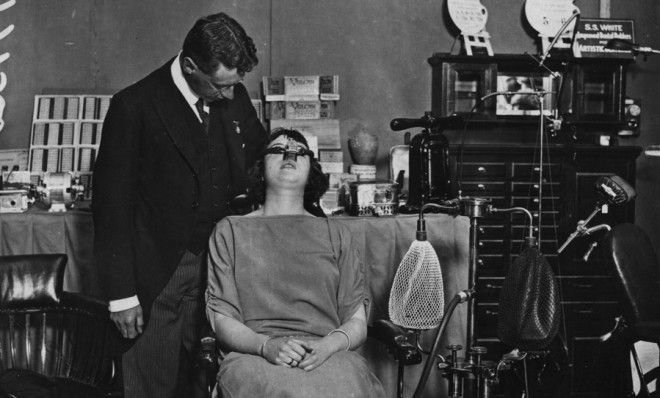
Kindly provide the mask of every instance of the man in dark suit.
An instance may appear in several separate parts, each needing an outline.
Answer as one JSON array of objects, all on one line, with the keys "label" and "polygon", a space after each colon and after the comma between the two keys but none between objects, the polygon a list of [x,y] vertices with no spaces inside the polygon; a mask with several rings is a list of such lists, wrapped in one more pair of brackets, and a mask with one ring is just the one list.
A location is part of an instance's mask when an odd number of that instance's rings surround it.
[{"label": "man in dark suit", "polygon": [[175,397],[192,396],[193,381],[190,369],[203,318],[203,296],[206,285],[205,260],[208,237],[215,223],[230,213],[230,200],[246,190],[246,170],[256,159],[264,144],[266,135],[241,80],[258,62],[253,41],[236,21],[221,12],[198,20],[186,37],[180,54],[147,77],[114,95],[104,123],[102,139],[94,171],[93,204],[95,231],[95,257],[113,321],[126,338],[134,339],[134,344],[123,356],[123,372],[126,397]]}]

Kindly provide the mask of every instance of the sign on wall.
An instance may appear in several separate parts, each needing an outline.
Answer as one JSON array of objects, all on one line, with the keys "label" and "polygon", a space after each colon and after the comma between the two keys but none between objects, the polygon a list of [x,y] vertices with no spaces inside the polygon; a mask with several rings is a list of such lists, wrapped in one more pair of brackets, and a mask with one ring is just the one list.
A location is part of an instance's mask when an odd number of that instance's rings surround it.
[{"label": "sign on wall", "polygon": [[634,42],[634,22],[630,20],[596,19],[581,19],[578,25],[576,37],[574,45],[578,47],[583,58],[633,58],[632,53],[628,50],[605,49],[604,47],[610,39],[621,39]]}]

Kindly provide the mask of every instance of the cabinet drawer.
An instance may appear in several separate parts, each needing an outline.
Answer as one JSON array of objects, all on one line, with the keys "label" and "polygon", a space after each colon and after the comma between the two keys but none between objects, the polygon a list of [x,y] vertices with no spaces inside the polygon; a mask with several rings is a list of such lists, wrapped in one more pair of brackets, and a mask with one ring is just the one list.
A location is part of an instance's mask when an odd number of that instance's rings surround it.
[{"label": "cabinet drawer", "polygon": [[497,338],[497,327],[499,312],[498,304],[494,304],[488,303],[484,304],[478,303],[475,310],[476,320],[476,328],[478,332],[478,337],[485,338]]},{"label": "cabinet drawer", "polygon": [[[511,238],[514,239],[522,240],[529,235],[529,229],[527,225],[515,225],[511,227]],[[558,235],[559,230],[557,225],[547,224],[542,225],[541,233],[542,232],[542,240],[551,239],[555,239]],[[534,224],[533,231],[535,237],[538,237],[538,225]]]},{"label": "cabinet drawer", "polygon": [[505,184],[503,181],[499,182],[477,181],[473,182],[471,181],[469,182],[463,182],[461,187],[465,196],[503,196],[505,193]]},{"label": "cabinet drawer", "polygon": [[566,322],[570,334],[581,337],[598,337],[610,331],[614,326],[614,320],[621,312],[617,303],[568,303],[563,305]]},{"label": "cabinet drawer", "polygon": [[457,173],[462,173],[463,179],[478,179],[482,180],[495,179],[502,179],[506,177],[506,167],[505,163],[495,162],[464,162],[462,166],[462,172],[460,169],[461,165],[457,165]]},{"label": "cabinet drawer", "polygon": [[[554,226],[558,224],[560,220],[560,216],[558,211],[552,211],[548,209],[548,211],[543,210],[541,223],[544,225]],[[518,212],[511,214],[511,224],[515,226],[529,226],[529,219],[526,213]],[[533,221],[534,225],[538,224],[538,211],[531,211]]]},{"label": "cabinet drawer", "polygon": [[500,225],[482,225],[478,227],[478,235],[479,239],[501,239],[504,235],[504,226]]},{"label": "cabinet drawer", "polygon": [[[541,253],[555,253],[558,247],[556,241],[549,239],[545,239],[546,237],[550,238],[550,236],[546,235],[542,237],[542,241],[540,247]],[[524,240],[518,239],[511,239],[511,253],[521,253],[524,247],[526,249],[526,244]]]},{"label": "cabinet drawer", "polygon": [[[538,182],[512,182],[511,185],[512,196],[521,196],[532,197],[538,195],[539,190],[539,186]],[[560,195],[560,183],[556,182],[551,183],[547,182],[543,182],[543,194],[551,197],[555,197]]]},{"label": "cabinet drawer", "polygon": [[480,239],[477,245],[478,253],[483,254],[498,254],[500,255],[504,253],[504,242],[502,239],[496,240],[492,240]]},{"label": "cabinet drawer", "polygon": [[478,263],[478,274],[485,277],[494,276],[503,276],[507,269],[507,262],[502,254],[482,254],[480,253],[477,261]]},{"label": "cabinet drawer", "polygon": [[608,276],[559,276],[559,283],[560,281],[564,301],[571,302],[587,301],[591,302],[598,301],[617,301],[618,297],[617,288],[613,279]]},{"label": "cabinet drawer", "polygon": [[477,281],[477,298],[480,303],[486,304],[488,303],[495,304],[499,303],[500,294],[502,290],[502,286],[504,282],[505,278],[503,277],[480,277]]},{"label": "cabinet drawer", "polygon": [[[523,207],[531,211],[538,209],[538,205],[539,201],[538,197],[532,196],[517,196],[512,198],[511,202],[513,207]],[[558,210],[561,208],[561,200],[559,196],[546,196],[544,192],[544,196],[542,200],[542,208],[545,210],[551,210],[549,211]]]},{"label": "cabinet drawer", "polygon": [[[511,164],[512,170],[512,178],[519,180],[529,179],[538,179],[540,170],[539,164],[527,163],[520,163],[516,162]],[[561,164],[555,163],[545,163],[543,169],[543,174],[544,178],[550,180],[550,176],[553,181],[559,181],[561,174]]]}]

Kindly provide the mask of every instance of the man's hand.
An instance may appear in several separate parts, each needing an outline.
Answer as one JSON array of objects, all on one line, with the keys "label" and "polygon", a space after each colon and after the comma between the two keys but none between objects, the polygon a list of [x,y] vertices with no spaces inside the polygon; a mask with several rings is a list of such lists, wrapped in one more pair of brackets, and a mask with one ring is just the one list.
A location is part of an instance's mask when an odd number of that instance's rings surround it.
[{"label": "man's hand", "polygon": [[142,309],[140,305],[136,306],[126,310],[115,312],[110,312],[110,318],[115,324],[124,338],[135,338],[143,332],[143,325],[144,325]]}]

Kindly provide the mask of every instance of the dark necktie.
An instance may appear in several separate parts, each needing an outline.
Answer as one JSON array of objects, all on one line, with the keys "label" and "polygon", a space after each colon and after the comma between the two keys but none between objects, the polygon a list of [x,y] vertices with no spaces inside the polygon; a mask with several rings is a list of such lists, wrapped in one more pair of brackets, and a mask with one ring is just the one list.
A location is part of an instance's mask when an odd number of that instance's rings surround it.
[{"label": "dark necktie", "polygon": [[202,122],[202,124],[205,133],[208,133],[209,123],[209,113],[204,110],[204,101],[202,98],[198,98],[200,99],[195,103],[196,110],[197,109]]}]

